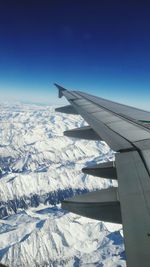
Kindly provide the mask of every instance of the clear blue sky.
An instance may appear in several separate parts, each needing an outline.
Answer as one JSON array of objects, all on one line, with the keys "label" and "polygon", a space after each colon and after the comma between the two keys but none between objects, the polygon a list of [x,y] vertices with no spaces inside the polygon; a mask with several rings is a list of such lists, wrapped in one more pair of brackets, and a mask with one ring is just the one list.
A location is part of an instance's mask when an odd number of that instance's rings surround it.
[{"label": "clear blue sky", "polygon": [[149,99],[150,101],[150,3],[147,1],[83,0],[58,0],[40,1],[26,0],[16,1],[0,0],[0,93],[1,99],[30,101],[52,103],[58,103],[57,98],[56,90],[53,85],[54,81],[68,88],[81,90],[113,100],[138,106],[150,110]]}]

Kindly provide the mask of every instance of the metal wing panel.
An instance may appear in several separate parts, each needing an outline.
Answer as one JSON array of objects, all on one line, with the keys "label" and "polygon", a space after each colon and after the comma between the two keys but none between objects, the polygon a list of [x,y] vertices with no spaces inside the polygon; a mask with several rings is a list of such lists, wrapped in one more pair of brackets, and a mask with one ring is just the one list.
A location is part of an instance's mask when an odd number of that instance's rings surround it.
[{"label": "metal wing panel", "polygon": [[[72,92],[65,90],[62,91],[63,94],[73,106],[82,116],[97,133],[104,139],[113,150],[118,151],[125,149],[129,149],[133,148],[132,142],[133,143],[141,140],[150,139],[150,129],[145,128],[141,125],[137,125],[134,121],[129,120],[125,117],[120,115],[120,112],[116,114],[116,106],[119,112],[122,105],[114,103],[110,101],[102,100],[100,102],[99,98],[90,96],[86,94],[82,94],[77,92]],[[112,103],[112,107],[108,110],[108,105]],[[107,109],[105,108],[107,103]],[[114,109],[112,108],[114,104]]]},{"label": "metal wing panel", "polygon": [[[114,112],[103,109],[105,107],[99,106],[97,105],[99,104],[91,103],[90,105],[90,101],[83,99],[80,100],[74,100],[73,102],[74,106],[78,105],[78,109],[79,107],[83,110],[89,114],[92,118],[104,123],[111,130],[130,142],[134,142],[146,139],[150,139],[150,130],[138,125],[133,121],[129,121],[128,119],[123,117],[119,114],[115,114]],[[113,116],[113,118],[111,121],[111,116]],[[110,120],[108,120],[108,117],[110,117]]]},{"label": "metal wing panel", "polygon": [[95,118],[96,118],[107,125],[109,123],[114,122],[118,121],[117,122],[121,120],[117,117],[118,116],[113,115],[106,111],[102,111],[104,110],[96,112],[93,114]]},{"label": "metal wing panel", "polygon": [[100,137],[92,128],[88,126],[84,126],[84,127],[77,128],[65,131],[64,134],[66,136],[72,137],[73,138],[77,138],[91,140],[100,140],[102,141]]},{"label": "metal wing panel", "polygon": [[77,99],[79,98],[75,99],[74,98],[74,103],[77,105],[82,106],[91,104],[91,102],[83,98]]},{"label": "metal wing panel", "polygon": [[78,110],[78,112],[88,123],[103,140],[106,141],[109,146],[115,151],[117,151],[125,149],[131,149],[133,148],[130,142],[127,141],[127,140],[116,133],[109,128],[103,123],[90,114],[88,114],[88,112],[84,110],[84,106],[83,108],[78,106],[78,108],[72,101],[72,105]]},{"label": "metal wing panel", "polygon": [[109,110],[124,116],[132,118],[136,120],[150,121],[150,112],[148,111],[146,111],[133,107],[118,103],[108,100],[98,97],[93,96],[89,94],[81,92],[78,92],[81,96],[86,98],[92,101],[97,104],[102,106]]},{"label": "metal wing panel", "polygon": [[119,121],[115,121],[108,123],[107,122],[108,127],[122,136],[131,142],[134,142],[147,139],[150,139],[150,132],[149,130],[145,130],[131,123],[126,121],[121,120]]},{"label": "metal wing panel", "polygon": [[141,156],[141,158],[142,158],[146,168],[150,176],[150,139],[148,140],[144,140],[139,142],[135,142],[134,144],[140,152]]},{"label": "metal wing panel", "polygon": [[89,105],[83,106],[84,110],[88,112],[89,113],[94,113],[100,111],[102,111],[102,109],[96,105],[92,104],[87,104]]},{"label": "metal wing panel", "polygon": [[107,188],[109,189],[105,189],[98,191],[78,195],[70,199],[64,200],[62,203],[62,208],[63,208],[77,214],[90,218],[98,220],[101,220],[109,222],[120,223],[122,222],[120,208],[120,204],[118,200],[117,189],[118,188]]},{"label": "metal wing panel", "polygon": [[74,109],[72,105],[65,105],[67,106],[63,106],[55,109],[55,111],[63,113],[76,115],[79,113],[75,110],[77,109]]},{"label": "metal wing panel", "polygon": [[118,187],[120,203],[121,203],[121,211],[122,215],[123,227],[125,239],[125,243],[127,258],[127,267],[150,267],[150,179],[149,175],[141,158],[137,151],[131,151],[133,152],[119,153],[116,156],[116,164],[118,181],[119,187]]},{"label": "metal wing panel", "polygon": [[98,164],[90,166],[91,167],[86,167],[82,169],[82,172],[87,174],[103,178],[109,179],[113,179],[117,180],[116,168],[115,165],[114,161],[109,161],[107,162]]}]

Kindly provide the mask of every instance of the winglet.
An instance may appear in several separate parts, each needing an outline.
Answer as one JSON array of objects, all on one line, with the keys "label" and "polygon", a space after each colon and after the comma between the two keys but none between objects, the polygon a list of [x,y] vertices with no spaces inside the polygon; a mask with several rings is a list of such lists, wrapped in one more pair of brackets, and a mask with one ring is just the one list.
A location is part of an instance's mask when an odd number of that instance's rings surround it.
[{"label": "winglet", "polygon": [[63,95],[63,91],[66,91],[66,89],[59,85],[55,83],[54,84],[58,89],[59,90],[58,93],[59,98],[61,98]]}]

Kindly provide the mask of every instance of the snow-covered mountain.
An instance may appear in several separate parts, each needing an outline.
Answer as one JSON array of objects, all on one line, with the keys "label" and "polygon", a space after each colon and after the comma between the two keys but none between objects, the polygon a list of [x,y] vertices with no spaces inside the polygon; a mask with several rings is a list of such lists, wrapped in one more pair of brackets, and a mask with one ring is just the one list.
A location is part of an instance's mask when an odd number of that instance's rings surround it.
[{"label": "snow-covered mountain", "polygon": [[86,266],[113,267],[126,266],[125,262],[123,238],[122,236],[121,225],[117,225],[105,223],[88,219],[65,211],[60,208],[60,201],[65,198],[70,197],[77,193],[81,193],[109,187],[116,184],[116,182],[86,175],[80,171],[84,166],[103,161],[113,160],[114,154],[104,142],[99,142],[70,139],[63,136],[63,131],[69,129],[82,126],[86,124],[80,116],[68,115],[56,113],[53,107],[46,107],[33,105],[21,104],[10,105],[1,103],[0,108],[0,219],[0,254],[1,262],[11,267],[18,266],[22,267],[49,266],[64,266],[71,267]]}]

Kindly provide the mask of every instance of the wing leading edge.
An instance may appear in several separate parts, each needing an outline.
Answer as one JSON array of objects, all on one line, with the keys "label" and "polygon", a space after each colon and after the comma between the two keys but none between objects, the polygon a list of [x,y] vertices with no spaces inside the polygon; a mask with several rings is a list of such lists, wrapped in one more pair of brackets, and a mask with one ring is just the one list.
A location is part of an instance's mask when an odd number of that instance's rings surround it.
[{"label": "wing leading edge", "polygon": [[[150,121],[150,112],[145,111],[117,103],[77,91],[70,91],[56,84],[55,84],[59,90],[59,97],[65,96],[70,103],[66,113],[78,113],[86,120],[89,125],[86,129],[74,129],[65,134],[71,137],[82,138],[86,135],[86,139],[90,139],[93,135],[97,139],[105,141],[116,153],[114,163],[102,164],[83,169],[83,172],[99,177],[118,179],[118,187],[110,189],[89,193],[66,200],[62,203],[62,207],[81,215],[96,219],[118,223],[122,222],[123,226],[127,264],[128,267],[150,267],[150,177],[150,132],[149,125],[144,123]],[[62,113],[64,108],[58,110]]]}]

